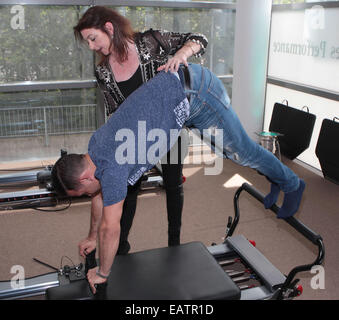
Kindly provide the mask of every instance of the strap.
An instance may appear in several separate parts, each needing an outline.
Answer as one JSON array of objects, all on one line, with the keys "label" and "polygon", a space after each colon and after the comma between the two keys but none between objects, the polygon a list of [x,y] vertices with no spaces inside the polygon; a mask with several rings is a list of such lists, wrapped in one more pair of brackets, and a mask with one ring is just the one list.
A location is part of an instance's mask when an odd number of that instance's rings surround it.
[{"label": "strap", "polygon": [[286,102],[286,106],[288,106],[288,100],[284,99],[282,102],[283,105],[284,103],[285,102]]},{"label": "strap", "polygon": [[307,107],[306,105],[302,107],[302,109],[303,111],[306,107],[306,109],[309,114],[309,110],[308,105]]},{"label": "strap", "polygon": [[104,279],[108,279],[109,277],[109,275],[106,276],[100,273],[99,268],[98,269],[96,272],[96,276],[97,275],[102,278]]}]

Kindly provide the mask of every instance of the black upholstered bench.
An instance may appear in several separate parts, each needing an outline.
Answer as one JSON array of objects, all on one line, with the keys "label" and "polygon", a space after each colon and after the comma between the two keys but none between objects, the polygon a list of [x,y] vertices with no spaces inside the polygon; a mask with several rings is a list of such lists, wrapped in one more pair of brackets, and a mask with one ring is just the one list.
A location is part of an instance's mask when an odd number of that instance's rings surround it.
[{"label": "black upholstered bench", "polygon": [[[180,246],[155,249],[134,253],[123,256],[116,256],[105,290],[103,297],[109,300],[208,300],[240,299],[241,294],[239,288],[225,272],[205,246],[199,242],[192,242]],[[46,294],[47,299],[55,300],[64,299],[94,299],[86,280],[81,280],[47,289]]]}]

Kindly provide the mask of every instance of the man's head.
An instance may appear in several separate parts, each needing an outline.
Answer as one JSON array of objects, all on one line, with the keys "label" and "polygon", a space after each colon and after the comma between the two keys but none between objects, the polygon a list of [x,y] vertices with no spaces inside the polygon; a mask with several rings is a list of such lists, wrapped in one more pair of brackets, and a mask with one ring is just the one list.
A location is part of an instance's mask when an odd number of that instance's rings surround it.
[{"label": "man's head", "polygon": [[69,154],[67,155],[63,155],[54,165],[51,173],[52,177],[52,184],[54,189],[58,195],[80,196],[86,194],[90,196],[96,193],[100,190],[100,184],[94,175],[96,168],[87,154]]}]

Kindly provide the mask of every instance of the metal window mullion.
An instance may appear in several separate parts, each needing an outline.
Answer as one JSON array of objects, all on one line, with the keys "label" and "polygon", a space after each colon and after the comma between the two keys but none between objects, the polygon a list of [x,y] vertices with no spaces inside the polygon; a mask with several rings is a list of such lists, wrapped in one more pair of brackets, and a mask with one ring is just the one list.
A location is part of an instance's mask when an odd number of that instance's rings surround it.
[{"label": "metal window mullion", "polygon": [[[27,134],[27,129],[28,130],[32,130],[32,125],[29,125],[30,120],[33,118],[31,117],[29,117],[29,112],[30,109],[29,108],[24,110],[23,111],[20,115],[21,118],[22,116],[22,120],[24,124],[24,126],[23,126],[25,131],[26,131],[24,134],[26,136]],[[30,118],[31,118],[31,119],[29,119]]]},{"label": "metal window mullion", "polygon": [[68,117],[66,117],[70,120],[68,121],[67,122],[67,132],[71,132],[72,130],[72,109],[70,105],[67,109],[68,111]]},{"label": "metal window mullion", "polygon": [[[4,121],[5,117],[5,113],[1,112],[0,115],[0,124],[1,124],[7,123]],[[2,125],[0,127],[0,137],[4,136],[3,135],[4,126]]]},{"label": "metal window mullion", "polygon": [[77,116],[78,118],[81,113],[80,120],[81,120],[79,124],[80,126],[81,127],[76,129],[78,130],[83,130],[84,125],[85,127],[85,122],[86,114],[84,117],[84,115],[81,111],[81,106],[78,105],[77,108]]},{"label": "metal window mullion", "polygon": [[330,100],[339,101],[339,93],[319,88],[313,87],[309,85],[301,84],[269,76],[267,78],[267,83],[293,90],[298,91],[309,94],[325,98]]},{"label": "metal window mullion", "polygon": [[47,122],[48,124],[48,133],[50,136],[53,132],[53,123],[51,119],[51,112],[52,108],[50,107],[46,107]]},{"label": "metal window mullion", "polygon": [[117,6],[144,7],[155,7],[178,8],[200,8],[211,9],[209,8],[218,9],[236,9],[236,3],[222,2],[192,1],[164,1],[134,0],[55,0],[51,1],[43,0],[4,0],[2,1],[0,0],[0,5],[32,5],[65,6],[71,6],[78,5],[82,6],[103,5]]},{"label": "metal window mullion", "polygon": [[[62,122],[64,117],[63,113],[64,111],[62,107],[61,111],[58,107],[57,111],[57,115],[58,121],[56,124],[55,130],[54,133],[58,133],[59,134],[61,133],[59,128],[59,124],[61,120]],[[55,112],[53,109],[53,114],[54,116]]]},{"label": "metal window mullion", "polygon": [[46,108],[45,106],[42,110],[43,112],[44,122],[45,124],[44,129],[45,145],[47,148],[49,145],[48,129],[47,120]]},{"label": "metal window mullion", "polygon": [[68,89],[95,88],[97,85],[95,78],[91,80],[79,81],[73,80],[75,81],[27,81],[11,83],[6,83],[0,84],[0,91],[5,93],[10,92],[18,92],[33,91],[56,90]]},{"label": "metal window mullion", "polygon": [[339,6],[339,1],[327,1],[323,2],[320,1],[316,2],[308,2],[300,3],[280,4],[273,4],[272,7],[272,12],[279,11],[292,11],[309,9],[316,5],[320,6],[324,8],[338,8]]},{"label": "metal window mullion", "polygon": [[10,125],[9,128],[10,135],[12,135],[12,130],[13,132],[12,127],[12,122],[13,124],[12,118],[12,114],[10,109],[8,116],[8,117],[10,121],[9,120]]},{"label": "metal window mullion", "polygon": [[89,130],[90,126],[91,112],[91,111],[90,107],[85,108],[87,109],[85,115],[86,113],[86,119],[84,119],[85,121],[85,126],[86,130]]}]

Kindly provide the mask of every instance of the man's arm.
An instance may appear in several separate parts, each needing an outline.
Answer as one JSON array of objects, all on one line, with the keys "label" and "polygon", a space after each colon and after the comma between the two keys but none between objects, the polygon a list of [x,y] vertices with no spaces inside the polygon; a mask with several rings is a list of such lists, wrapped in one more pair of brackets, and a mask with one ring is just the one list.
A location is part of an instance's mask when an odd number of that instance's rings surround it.
[{"label": "man's arm", "polygon": [[97,239],[98,230],[100,225],[101,220],[103,211],[103,204],[102,193],[100,192],[91,198],[91,221],[89,233],[88,237],[92,239]]},{"label": "man's arm", "polygon": [[100,273],[107,275],[109,274],[115,256],[119,245],[120,233],[120,223],[123,207],[124,200],[116,204],[110,206],[104,207],[103,214],[99,232],[99,249],[100,269]]},{"label": "man's arm", "polygon": [[95,268],[90,270],[88,274],[88,280],[92,289],[93,293],[95,293],[96,289],[94,285],[105,282],[105,278],[103,277],[108,277],[119,245],[120,233],[120,221],[122,213],[124,200],[116,204],[109,206],[103,208],[103,213],[99,230],[99,260],[100,264],[99,268]]},{"label": "man's arm", "polygon": [[79,252],[82,257],[84,257],[93,250],[96,246],[98,231],[102,216],[103,208],[103,204],[102,193],[100,192],[91,198],[91,215],[90,228],[89,232],[88,237],[83,240],[79,243]]}]

